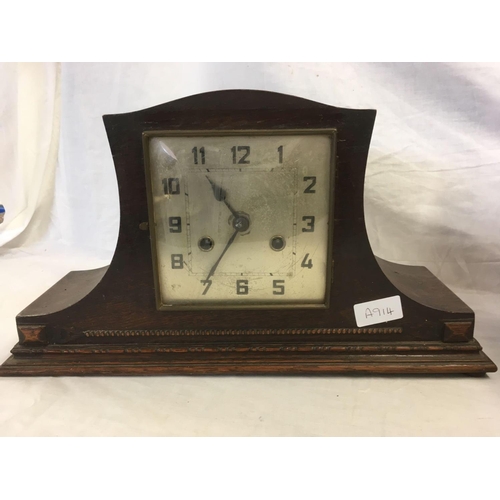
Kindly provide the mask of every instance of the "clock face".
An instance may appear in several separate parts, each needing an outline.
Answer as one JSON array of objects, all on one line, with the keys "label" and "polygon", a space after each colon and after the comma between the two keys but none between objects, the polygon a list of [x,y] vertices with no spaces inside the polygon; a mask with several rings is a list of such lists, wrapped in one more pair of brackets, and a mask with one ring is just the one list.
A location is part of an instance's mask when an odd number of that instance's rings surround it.
[{"label": "clock face", "polygon": [[150,218],[158,302],[159,309],[190,307],[197,308],[224,307],[323,307],[327,304],[330,276],[331,205],[333,170],[334,131],[319,130],[314,132],[267,133],[251,132],[206,135],[186,133],[158,132],[145,134],[145,155],[149,188]]}]

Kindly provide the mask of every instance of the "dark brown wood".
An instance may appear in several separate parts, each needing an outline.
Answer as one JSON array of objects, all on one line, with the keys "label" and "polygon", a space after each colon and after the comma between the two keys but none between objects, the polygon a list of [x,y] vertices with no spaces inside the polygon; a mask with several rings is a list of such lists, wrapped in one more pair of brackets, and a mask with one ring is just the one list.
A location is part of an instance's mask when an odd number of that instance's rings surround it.
[{"label": "dark brown wood", "polygon": [[[231,90],[196,95],[137,112],[104,117],[117,175],[120,198],[120,225],[117,247],[110,266],[99,270],[72,272],[17,316],[20,343],[13,350],[13,355],[0,369],[0,375],[141,374],[172,373],[332,373],[344,371],[359,371],[379,373],[481,373],[497,370],[472,337],[474,321],[474,312],[424,267],[400,266],[378,259],[373,255],[366,232],[363,207],[363,189],[367,156],[376,111],[342,109],[287,95],[259,91]],[[281,130],[334,127],[337,131],[337,156],[334,195],[333,282],[329,307],[325,309],[289,309],[194,311],[160,311],[156,308],[142,142],[142,132],[158,130]],[[404,318],[371,328],[356,328],[353,304],[393,296],[401,295]]]},{"label": "dark brown wood", "polygon": [[289,374],[377,373],[382,374],[407,373],[440,373],[445,374],[456,373],[479,374],[495,370],[495,366],[484,354],[476,340],[462,345],[454,344],[445,346],[441,343],[405,343],[353,345],[342,344],[323,346],[319,349],[314,345],[264,345],[261,350],[258,346],[233,345],[211,346],[200,345],[169,347],[147,345],[139,347],[122,346],[75,346],[67,347],[57,346],[49,349],[19,348],[14,349],[15,354],[2,367],[3,375],[46,375],[48,371],[53,375],[151,375],[167,374],[174,375],[199,374]]}]

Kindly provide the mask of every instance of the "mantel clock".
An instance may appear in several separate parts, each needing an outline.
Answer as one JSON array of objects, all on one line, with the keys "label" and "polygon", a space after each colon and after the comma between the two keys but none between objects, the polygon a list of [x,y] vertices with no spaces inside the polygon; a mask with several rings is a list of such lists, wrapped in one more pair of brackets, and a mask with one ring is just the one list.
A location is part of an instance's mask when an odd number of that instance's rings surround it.
[{"label": "mantel clock", "polygon": [[473,337],[474,312],[425,268],[399,265],[374,257],[367,237],[363,208],[364,174],[376,111],[338,108],[287,95],[251,90],[229,90],[199,94],[137,112],[103,116],[118,179],[121,217],[117,247],[111,264],[103,269],[70,273],[17,316],[19,342],[0,369],[2,375],[248,374],[368,372],[375,373],[484,373],[497,370]]}]

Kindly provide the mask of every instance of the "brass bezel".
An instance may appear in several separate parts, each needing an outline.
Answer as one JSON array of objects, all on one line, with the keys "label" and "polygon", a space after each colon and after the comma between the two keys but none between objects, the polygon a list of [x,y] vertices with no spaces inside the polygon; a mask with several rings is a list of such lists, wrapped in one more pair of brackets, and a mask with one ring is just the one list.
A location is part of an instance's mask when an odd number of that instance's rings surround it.
[{"label": "brass bezel", "polygon": [[[333,278],[333,246],[336,154],[337,129],[333,128],[325,129],[271,129],[259,130],[249,129],[227,130],[153,130],[143,131],[142,136],[144,165],[146,178],[146,186],[151,246],[155,288],[156,304],[157,309],[163,311],[200,310],[247,310],[270,309],[279,310],[295,308],[306,309],[325,309],[330,307],[331,289]],[[327,247],[327,263],[325,301],[320,304],[308,304],[300,303],[278,304],[239,303],[223,304],[219,301],[210,303],[198,304],[164,304],[161,300],[160,286],[158,270],[158,258],[156,244],[156,236],[154,218],[151,173],[149,150],[149,142],[151,138],[174,136],[184,137],[195,136],[203,137],[224,136],[237,136],[241,135],[253,136],[280,135],[329,135],[331,140],[330,159],[330,193],[329,228]]]}]

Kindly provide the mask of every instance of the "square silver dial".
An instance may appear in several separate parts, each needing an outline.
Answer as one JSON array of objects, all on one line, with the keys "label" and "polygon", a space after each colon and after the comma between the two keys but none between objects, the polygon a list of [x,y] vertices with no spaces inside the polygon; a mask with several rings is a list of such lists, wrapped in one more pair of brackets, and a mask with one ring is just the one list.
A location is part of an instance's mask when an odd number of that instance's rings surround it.
[{"label": "square silver dial", "polygon": [[335,131],[315,131],[216,133],[212,134],[159,132],[145,134],[145,155],[149,188],[149,197],[158,302],[161,309],[184,307],[325,307],[329,288],[331,233],[331,212]]}]

